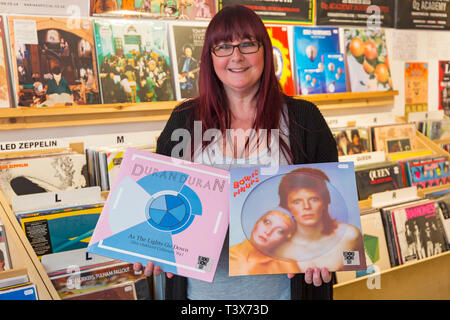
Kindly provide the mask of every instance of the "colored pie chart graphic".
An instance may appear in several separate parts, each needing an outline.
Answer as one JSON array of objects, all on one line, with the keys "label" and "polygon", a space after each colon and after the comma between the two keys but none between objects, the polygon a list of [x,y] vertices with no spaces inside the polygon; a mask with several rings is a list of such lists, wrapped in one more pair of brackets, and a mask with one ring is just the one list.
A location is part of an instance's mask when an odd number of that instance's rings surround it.
[{"label": "colored pie chart graphic", "polygon": [[180,228],[189,220],[190,214],[190,206],[186,199],[181,195],[164,194],[157,197],[150,203],[149,210],[149,218],[148,222],[157,229],[163,231],[172,231]]},{"label": "colored pie chart graphic", "polygon": [[202,205],[199,197],[187,184],[189,176],[181,172],[173,171],[161,171],[145,176],[136,182],[150,197],[146,202],[145,216],[149,224],[158,231],[170,232],[173,234],[179,233],[187,229],[193,223],[195,216],[202,216]]}]

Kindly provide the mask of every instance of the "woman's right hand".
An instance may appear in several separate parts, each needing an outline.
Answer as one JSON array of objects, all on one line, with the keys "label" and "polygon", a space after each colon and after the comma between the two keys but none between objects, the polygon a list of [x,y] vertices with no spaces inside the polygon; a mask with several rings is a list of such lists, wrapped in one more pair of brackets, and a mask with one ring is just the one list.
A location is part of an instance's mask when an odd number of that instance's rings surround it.
[{"label": "woman's right hand", "polygon": [[[156,277],[157,276],[163,273],[163,271],[160,266],[155,266],[153,262],[152,261],[148,261],[144,269],[144,274],[146,277],[150,277],[153,273]],[[134,263],[133,266],[134,271],[141,271],[143,267],[141,263]],[[168,278],[172,278],[173,277],[173,273],[171,273],[167,272],[166,275]]]},{"label": "woman's right hand", "polygon": [[305,272],[305,282],[309,284],[313,284],[317,287],[322,285],[324,283],[328,283],[332,280],[332,276],[330,272],[329,272],[327,268],[308,268]]}]

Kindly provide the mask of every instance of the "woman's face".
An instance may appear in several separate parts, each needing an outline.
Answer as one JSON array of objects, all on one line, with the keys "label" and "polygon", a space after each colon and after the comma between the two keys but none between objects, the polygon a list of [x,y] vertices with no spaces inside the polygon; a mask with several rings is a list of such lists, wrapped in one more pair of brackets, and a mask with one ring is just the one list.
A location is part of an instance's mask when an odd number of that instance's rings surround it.
[{"label": "woman's face", "polygon": [[271,211],[258,220],[253,229],[251,235],[251,241],[254,246],[262,251],[270,251],[276,247],[288,238],[289,232],[289,227],[283,219],[278,215],[273,213],[279,211]]},{"label": "woman's face", "polygon": [[291,191],[288,195],[287,201],[288,205],[288,209],[294,217],[297,223],[307,226],[314,226],[318,224],[321,220],[326,205],[319,193],[314,190],[307,188],[301,188]]},{"label": "woman's face", "polygon": [[[213,53],[211,53],[215,72],[223,84],[227,94],[255,93],[259,87],[260,79],[264,69],[264,48],[262,45],[257,52],[248,54],[242,54],[237,47],[234,50],[232,55],[224,57],[218,57]],[[254,39],[239,39],[232,42],[221,42],[216,45],[220,45],[225,43],[233,45],[239,44],[243,42],[252,40]]]}]

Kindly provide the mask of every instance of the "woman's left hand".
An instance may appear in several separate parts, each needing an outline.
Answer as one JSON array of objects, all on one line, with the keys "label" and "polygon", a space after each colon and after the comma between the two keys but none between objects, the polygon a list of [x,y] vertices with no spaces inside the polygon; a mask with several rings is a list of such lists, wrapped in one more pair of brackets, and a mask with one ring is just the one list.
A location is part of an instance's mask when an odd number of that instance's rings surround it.
[{"label": "woman's left hand", "polygon": [[[308,284],[313,284],[317,287],[322,285],[324,283],[329,283],[331,280],[331,274],[326,267],[321,269],[317,268],[308,268],[305,273],[305,282]],[[287,275],[290,280],[292,278],[296,275],[292,273],[288,273]]]}]

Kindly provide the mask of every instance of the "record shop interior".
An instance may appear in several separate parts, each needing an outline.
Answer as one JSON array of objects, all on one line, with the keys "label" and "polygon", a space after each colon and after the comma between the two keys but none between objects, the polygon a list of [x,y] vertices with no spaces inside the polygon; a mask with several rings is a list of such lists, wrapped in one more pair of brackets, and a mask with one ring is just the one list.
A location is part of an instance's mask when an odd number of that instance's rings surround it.
[{"label": "record shop interior", "polygon": [[[165,300],[166,274],[148,276],[133,267],[135,262],[153,261],[175,275],[211,282],[229,229],[230,259],[235,275],[251,277],[256,274],[305,273],[306,256],[329,250],[329,257],[337,249],[315,244],[305,252],[297,253],[293,244],[299,239],[301,224],[293,207],[283,206],[282,191],[273,202],[267,198],[269,181],[278,181],[280,190],[285,178],[256,166],[247,172],[242,168],[217,167],[166,157],[157,152],[166,141],[157,140],[179,104],[202,95],[201,80],[204,52],[217,59],[255,54],[262,44],[249,38],[238,44],[223,43],[205,52],[209,22],[225,7],[238,3],[232,0],[75,0],[63,0],[58,7],[48,0],[0,2],[0,300]],[[319,179],[314,188],[299,187],[295,190],[309,190],[329,206],[327,212],[344,235],[337,242],[360,243],[339,253],[340,262],[333,264],[333,300],[450,300],[450,8],[437,1],[384,1],[366,1],[372,5],[316,0],[285,2],[245,0],[238,2],[255,11],[264,23],[273,48],[273,69],[283,94],[315,104],[323,117],[335,142],[339,162],[332,164],[314,164],[296,179]],[[261,221],[280,224],[280,238],[270,247],[266,238],[255,235],[265,227]],[[272,209],[258,216],[249,210],[267,204]],[[333,208],[334,201],[344,201],[346,215]],[[328,265],[324,253],[320,259],[308,257],[317,266]],[[126,221],[121,219],[130,209],[137,212]],[[349,170],[339,183],[339,168]],[[289,258],[274,256],[272,252],[288,254]],[[208,237],[197,230],[212,229]],[[231,210],[242,212],[242,216],[233,217]],[[242,257],[247,255],[256,259],[250,263]],[[216,217],[207,213],[217,209]]]}]

